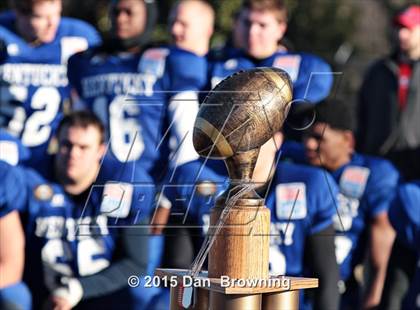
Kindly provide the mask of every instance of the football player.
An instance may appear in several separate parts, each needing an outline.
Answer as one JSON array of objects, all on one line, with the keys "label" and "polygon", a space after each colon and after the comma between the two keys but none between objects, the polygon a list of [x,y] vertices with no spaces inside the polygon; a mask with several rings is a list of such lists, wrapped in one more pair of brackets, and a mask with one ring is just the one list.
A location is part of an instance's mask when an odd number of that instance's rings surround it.
[{"label": "football player", "polygon": [[[170,10],[169,19],[170,31],[173,45],[180,49],[193,53],[200,56],[205,56],[209,49],[210,38],[213,32],[214,22],[214,12],[211,6],[207,2],[199,0],[182,0],[175,3]],[[154,226],[153,231],[158,234],[164,229],[162,224],[166,224],[169,218],[169,226],[177,226],[174,228],[165,228],[165,253],[162,264],[163,266],[171,268],[184,268],[188,267],[192,259],[193,251],[188,229],[184,228],[179,225],[179,218],[171,217],[170,202],[166,209],[162,203],[154,215],[154,224],[161,224]]]},{"label": "football player", "polygon": [[8,132],[21,139],[22,143],[31,150],[31,157],[28,164],[43,173],[48,169],[42,162],[48,149],[50,140],[57,126],[62,113],[63,105],[69,99],[70,91],[66,74],[66,64],[69,56],[88,47],[99,43],[99,37],[96,31],[89,25],[79,20],[61,17],[62,0],[10,0],[11,11],[4,12],[0,16],[0,41],[3,41],[3,50],[0,54],[0,126],[6,128]]},{"label": "football player", "polygon": [[[168,47],[146,48],[147,36],[153,26],[156,13],[155,1],[131,0],[118,0],[111,3],[112,33],[110,38],[101,46],[76,55],[69,59],[68,77],[78,96],[79,105],[92,111],[100,117],[106,125],[107,136],[110,140],[107,155],[107,160],[127,163],[133,167],[139,166],[150,172],[156,180],[164,176],[168,157],[167,152],[169,146],[172,152],[170,160],[174,166],[198,158],[192,146],[191,130],[198,110],[197,91],[205,84],[206,68],[206,59],[200,54],[174,46]],[[186,38],[180,33],[180,40]]]},{"label": "football player", "polygon": [[170,30],[172,38],[173,44],[179,48],[203,56],[207,54],[209,50],[210,39],[213,33],[215,14],[213,9],[207,2],[199,0],[183,0],[177,2],[171,9],[169,19]]},{"label": "football player", "polygon": [[[76,112],[65,117],[60,124],[57,132],[58,150],[53,163],[53,175],[47,179],[40,176],[31,170],[21,170],[26,184],[26,190],[18,189],[25,202],[14,204],[22,214],[26,235],[26,259],[24,279],[32,291],[34,308],[38,309],[48,299],[52,307],[60,309],[69,309],[77,305],[80,309],[96,307],[106,309],[122,307],[131,309],[144,308],[135,290],[128,287],[127,280],[132,275],[145,275],[149,262],[149,251],[147,221],[154,199],[154,186],[150,177],[144,170],[137,169],[135,175],[117,166],[100,166],[102,157],[105,151],[104,136],[104,129],[98,118],[88,112]],[[9,186],[8,191],[18,190]]]},{"label": "football player", "polygon": [[369,260],[372,270],[371,278],[366,285],[366,290],[363,303],[365,307],[377,306],[381,298],[387,263],[394,237],[394,233],[388,219],[387,212],[396,189],[399,178],[399,174],[389,161],[359,154],[354,151],[355,141],[353,133],[354,127],[354,115],[351,107],[339,100],[324,102],[316,107],[316,121],[307,133],[304,143],[306,158],[311,165],[324,167],[331,173],[340,189],[338,211],[334,219],[334,225],[337,233],[336,240],[336,256],[339,264],[344,294],[342,300],[342,304],[344,308],[348,307],[352,308],[362,300],[355,276],[355,267],[363,261],[365,254],[369,248]]},{"label": "football player", "polygon": [[389,214],[390,220],[397,233],[391,256],[389,262],[384,290],[382,297],[380,308],[388,310],[395,309],[420,309],[420,253],[419,249],[420,239],[420,179],[412,182],[404,184],[399,187],[397,196],[390,209]]},{"label": "football player", "polygon": [[292,53],[279,48],[279,44],[287,29],[287,11],[283,0],[246,0],[242,4],[235,21],[234,41],[236,46],[241,46],[242,49],[229,48],[212,53],[210,68],[210,83],[212,88],[229,75],[240,70],[258,67],[277,67],[286,71],[291,77],[293,84],[293,93],[295,102],[308,101],[312,103],[317,103],[329,95],[333,81],[333,77],[330,66],[317,56],[306,53]]}]

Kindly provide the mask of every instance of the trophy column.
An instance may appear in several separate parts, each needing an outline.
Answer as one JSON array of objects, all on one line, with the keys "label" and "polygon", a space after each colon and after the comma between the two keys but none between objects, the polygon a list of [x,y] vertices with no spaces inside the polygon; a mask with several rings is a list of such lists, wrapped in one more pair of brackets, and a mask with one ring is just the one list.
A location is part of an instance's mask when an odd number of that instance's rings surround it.
[{"label": "trophy column", "polygon": [[[209,277],[214,278],[227,277],[233,284],[236,279],[268,279],[270,213],[269,209],[264,206],[235,205],[229,211],[223,224],[223,227],[217,236],[209,254]],[[261,294],[245,295],[226,295],[214,291],[210,291],[210,309],[259,309],[262,302]],[[212,210],[210,225],[216,225],[220,216],[222,208],[217,207]]]}]

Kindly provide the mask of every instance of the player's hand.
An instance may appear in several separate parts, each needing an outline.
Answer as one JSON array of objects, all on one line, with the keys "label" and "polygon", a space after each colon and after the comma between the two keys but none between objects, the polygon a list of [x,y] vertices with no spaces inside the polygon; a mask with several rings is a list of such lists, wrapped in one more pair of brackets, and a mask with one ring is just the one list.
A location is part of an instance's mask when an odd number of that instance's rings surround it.
[{"label": "player's hand", "polygon": [[53,296],[51,299],[52,303],[52,309],[55,310],[69,310],[72,308],[68,300],[64,298],[58,297]]},{"label": "player's hand", "polygon": [[172,206],[172,204],[168,198],[161,192],[156,193],[156,201],[158,206],[156,209],[151,221],[151,226],[150,230],[151,234],[157,235],[161,234],[167,223],[170,215],[170,211]]},{"label": "player's hand", "polygon": [[[70,309],[75,306],[79,303],[83,296],[83,291],[82,287],[80,283],[76,278],[62,277],[61,280],[62,286],[57,288],[52,291],[53,300],[58,300],[57,306],[64,307],[68,304],[69,308],[57,308],[58,309]],[[60,301],[65,299],[66,303]]]},{"label": "player's hand", "polygon": [[157,235],[161,234],[166,224],[167,224],[170,213],[170,209],[163,207],[159,206],[156,211],[153,217],[151,224],[151,233],[155,235]]},{"label": "player's hand", "polygon": [[64,298],[54,296],[50,296],[44,303],[42,306],[42,310],[67,310],[72,308],[69,302]]}]

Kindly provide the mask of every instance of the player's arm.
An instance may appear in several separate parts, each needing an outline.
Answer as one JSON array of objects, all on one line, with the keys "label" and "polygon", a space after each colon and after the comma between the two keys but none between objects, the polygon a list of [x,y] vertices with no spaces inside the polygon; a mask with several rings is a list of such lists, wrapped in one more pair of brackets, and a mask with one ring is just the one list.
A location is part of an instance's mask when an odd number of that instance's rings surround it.
[{"label": "player's arm", "polygon": [[79,92],[81,88],[81,80],[80,73],[84,71],[80,68],[83,58],[83,52],[81,52],[71,56],[68,61],[67,68],[67,77],[69,82],[70,90],[71,110],[81,110],[86,108],[86,105],[83,100]]},{"label": "player's arm", "polygon": [[412,277],[415,273],[416,261],[416,253],[411,249],[405,246],[404,246],[397,238],[393,246],[386,273],[386,277],[379,309],[388,310],[397,310],[401,309],[402,301],[409,289]]},{"label": "player's arm", "polygon": [[[129,228],[118,228],[118,232],[120,236],[118,245],[120,258],[114,262],[107,268],[96,274],[86,277],[79,278],[83,291],[83,299],[107,295],[127,286],[127,279],[132,275],[145,275],[148,262],[148,245],[149,235],[147,226],[134,226]],[[149,222],[145,220],[141,224],[145,225]]]},{"label": "player's arm", "polygon": [[197,91],[182,91],[171,97],[168,109],[169,117],[171,124],[171,136],[176,143],[173,148],[174,155],[171,163],[171,167],[176,167],[185,163],[198,159],[198,156],[193,145],[193,130],[195,121],[199,108]]},{"label": "player's arm", "polygon": [[[192,139],[194,124],[199,108],[198,95],[198,91],[201,85],[201,79],[197,79],[197,77],[188,70],[184,70],[177,67],[180,65],[185,69],[185,60],[181,58],[179,59],[170,55],[167,61],[169,82],[165,87],[168,91],[168,106],[167,113],[169,121],[169,133],[171,137],[171,149],[172,155],[170,159],[170,168],[174,170],[167,172],[170,174],[183,164],[195,161],[199,157],[194,148]],[[164,226],[169,221],[171,205],[170,204],[159,204],[152,219],[152,234],[160,234]],[[198,74],[199,76],[204,75],[204,70],[198,69],[194,71],[203,72]]]},{"label": "player's arm", "polygon": [[314,296],[314,309],[338,309],[339,301],[338,282],[340,278],[339,269],[336,258],[335,239],[335,231],[333,221],[333,217],[336,212],[337,199],[338,195],[338,187],[331,175],[325,171],[317,169],[313,169],[314,173],[307,183],[308,187],[307,193],[311,194],[316,202],[313,206],[308,209],[311,220],[311,230],[305,241],[305,263],[309,265],[312,272],[315,277],[319,278],[319,287]]},{"label": "player's arm", "polygon": [[418,216],[420,208],[418,204],[420,197],[420,192],[415,184],[408,183],[399,186],[396,196],[388,212],[389,218],[397,233],[388,265],[386,277],[382,296],[381,300],[380,309],[401,309],[403,300],[409,289],[412,284],[412,279],[415,274],[418,257],[419,231],[418,220]]},{"label": "player's arm", "polygon": [[370,263],[372,270],[372,275],[371,282],[368,286],[369,290],[367,292],[364,302],[364,307],[368,309],[377,306],[380,301],[386,274],[386,270],[393,242],[395,237],[395,233],[389,221],[387,212],[381,212],[372,220],[370,228]]},{"label": "player's arm", "polygon": [[[24,251],[25,241],[24,234],[21,223],[19,214],[17,210],[14,210],[8,213],[0,215],[0,309],[31,309],[32,298],[29,290],[26,285],[22,282],[22,277],[24,266],[25,249]],[[0,214],[2,207],[0,203]]]},{"label": "player's arm", "polygon": [[0,160],[0,289],[11,284],[15,284],[21,280],[24,266],[25,246],[25,240],[24,233],[18,211],[24,212],[26,205],[26,189],[23,171],[18,168],[11,166],[5,162]]},{"label": "player's arm", "polygon": [[15,210],[0,218],[0,289],[20,281],[22,277],[24,262],[24,250],[25,240],[23,231],[20,220],[19,213]]},{"label": "player's arm", "polygon": [[303,100],[308,101],[312,103],[316,103],[321,101],[330,95],[333,84],[334,77],[330,65],[322,59],[314,55],[304,53],[301,54],[302,60],[299,70],[299,75],[297,81],[294,82],[294,99]]},{"label": "player's arm", "polygon": [[168,97],[169,104],[168,109],[169,117],[171,124],[171,136],[176,143],[175,147],[172,150],[175,154],[170,167],[175,167],[184,163],[195,160],[199,157],[194,148],[192,137],[195,120],[199,109],[199,91],[205,86],[207,77],[207,61],[205,57],[201,57],[191,53],[179,50],[175,50],[170,53],[167,59],[167,64],[166,73],[169,78],[169,84],[165,87],[169,90]]},{"label": "player's arm", "polygon": [[317,233],[311,235],[307,237],[306,246],[305,250],[307,263],[310,265],[314,276],[319,279],[319,287],[315,295],[314,305],[314,309],[338,309],[339,301],[338,283],[339,279],[339,269],[336,261],[334,240],[335,232],[333,225],[331,225]]},{"label": "player's arm", "polygon": [[160,235],[168,222],[170,215],[172,204],[170,200],[166,197],[164,193],[160,192],[157,196],[157,206],[151,220],[151,226],[150,230],[151,234],[156,235]]},{"label": "player's arm", "polygon": [[118,242],[114,261],[111,262],[110,266],[99,272],[89,276],[76,278],[72,278],[62,277],[60,286],[52,292],[52,300],[55,306],[61,309],[65,309],[73,307],[83,300],[98,297],[106,296],[126,287],[128,279],[132,275],[136,275],[140,276],[146,274],[146,271],[149,257],[148,254],[148,230],[147,226],[148,220],[144,219],[143,221],[139,222],[140,226],[133,226],[126,228],[118,228]]},{"label": "player's arm", "polygon": [[367,193],[367,202],[369,205],[370,214],[369,243],[369,261],[371,273],[367,282],[363,305],[367,309],[375,307],[379,304],[385,279],[387,265],[395,235],[388,216],[388,210],[395,195],[399,178],[399,175],[395,168],[387,161],[378,161],[372,165],[371,174],[368,183],[369,189]]}]

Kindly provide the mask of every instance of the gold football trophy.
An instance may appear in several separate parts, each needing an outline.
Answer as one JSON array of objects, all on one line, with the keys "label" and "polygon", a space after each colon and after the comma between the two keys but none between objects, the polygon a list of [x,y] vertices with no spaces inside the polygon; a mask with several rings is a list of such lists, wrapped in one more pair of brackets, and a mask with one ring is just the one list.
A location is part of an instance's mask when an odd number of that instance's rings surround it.
[{"label": "gold football trophy", "polygon": [[[193,137],[194,147],[201,156],[225,160],[230,179],[230,187],[217,200],[211,212],[209,233],[205,243],[191,271],[185,270],[161,269],[156,272],[161,276],[176,276],[180,284],[176,287],[171,288],[171,309],[265,309],[297,309],[299,304],[299,289],[318,287],[318,279],[284,277],[284,275],[269,275],[270,210],[264,206],[264,200],[259,197],[251,180],[261,146],[280,130],[289,111],[292,99],[292,84],[286,72],[276,68],[256,68],[233,74],[222,81],[210,92],[202,104],[195,122]],[[203,283],[202,287],[187,290],[181,283],[184,276],[191,276],[196,279],[195,283]],[[207,253],[209,253],[208,264],[208,273],[199,271]]]}]

